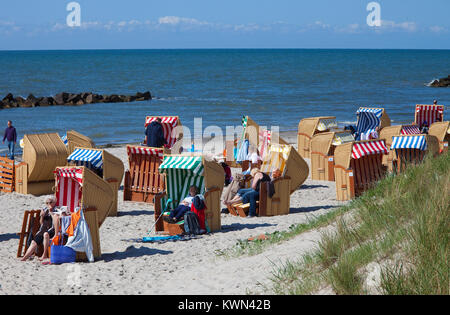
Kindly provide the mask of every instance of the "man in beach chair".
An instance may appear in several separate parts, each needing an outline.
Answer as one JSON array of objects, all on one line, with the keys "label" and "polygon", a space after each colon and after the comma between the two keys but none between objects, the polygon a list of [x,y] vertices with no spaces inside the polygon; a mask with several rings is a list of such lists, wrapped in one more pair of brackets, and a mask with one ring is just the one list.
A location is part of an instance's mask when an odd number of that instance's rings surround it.
[{"label": "man in beach chair", "polygon": [[161,118],[157,118],[157,119],[149,124],[146,129],[145,134],[145,139],[144,141],[147,146],[156,148],[163,147],[167,142],[164,136],[164,131],[161,122],[162,122]]}]

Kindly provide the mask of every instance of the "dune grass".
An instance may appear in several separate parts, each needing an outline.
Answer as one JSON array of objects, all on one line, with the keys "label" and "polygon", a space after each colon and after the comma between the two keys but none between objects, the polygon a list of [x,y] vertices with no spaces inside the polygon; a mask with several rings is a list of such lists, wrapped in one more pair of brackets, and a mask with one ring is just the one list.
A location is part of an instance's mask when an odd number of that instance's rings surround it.
[{"label": "dune grass", "polygon": [[[450,155],[446,154],[436,158],[427,158],[420,166],[408,168],[405,172],[397,176],[389,176],[378,183],[378,185],[350,204],[351,220],[344,220],[341,216],[337,216],[335,232],[323,234],[318,250],[295,262],[288,262],[273,272],[272,282],[274,294],[306,294],[319,293],[326,288],[337,294],[449,294],[449,256],[450,190]],[[375,286],[367,286],[367,266],[375,262],[380,268],[379,276]]]}]

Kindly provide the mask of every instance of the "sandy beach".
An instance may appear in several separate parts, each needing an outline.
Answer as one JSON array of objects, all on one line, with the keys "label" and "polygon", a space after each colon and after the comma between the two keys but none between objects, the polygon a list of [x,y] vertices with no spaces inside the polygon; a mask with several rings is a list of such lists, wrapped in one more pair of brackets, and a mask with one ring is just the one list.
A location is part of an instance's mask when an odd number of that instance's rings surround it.
[{"label": "sandy beach", "polygon": [[[318,231],[307,232],[295,238],[273,246],[256,256],[244,256],[237,258],[226,258],[216,255],[216,251],[232,247],[237,241],[261,234],[286,230],[293,224],[306,222],[312,218],[327,213],[343,203],[336,201],[335,182],[321,182],[308,179],[301,188],[291,195],[291,206],[290,215],[248,219],[221,214],[222,231],[186,241],[168,242],[159,244],[139,242],[154,223],[153,206],[143,203],[123,202],[123,192],[119,190],[119,215],[115,217],[108,217],[100,229],[101,237],[102,258],[94,263],[82,263],[58,265],[42,265],[38,259],[22,263],[16,256],[18,241],[18,233],[22,223],[24,210],[41,209],[47,196],[36,197],[28,195],[0,193],[0,294],[181,294],[246,294],[271,293],[264,291],[263,286],[270,283],[271,270],[289,260],[294,260],[315,247],[320,236]],[[126,146],[120,146],[106,149],[111,153],[120,158],[128,169]],[[281,135],[290,143],[296,143],[295,133]]]}]

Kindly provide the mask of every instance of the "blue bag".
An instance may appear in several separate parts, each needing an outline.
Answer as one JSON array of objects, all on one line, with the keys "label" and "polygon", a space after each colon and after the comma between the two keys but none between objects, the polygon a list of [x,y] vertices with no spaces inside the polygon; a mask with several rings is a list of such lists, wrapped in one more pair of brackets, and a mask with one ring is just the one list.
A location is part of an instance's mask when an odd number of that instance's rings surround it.
[{"label": "blue bag", "polygon": [[72,248],[64,246],[56,245],[52,245],[51,247],[50,256],[50,260],[51,264],[53,264],[74,263],[76,259],[76,253]]}]

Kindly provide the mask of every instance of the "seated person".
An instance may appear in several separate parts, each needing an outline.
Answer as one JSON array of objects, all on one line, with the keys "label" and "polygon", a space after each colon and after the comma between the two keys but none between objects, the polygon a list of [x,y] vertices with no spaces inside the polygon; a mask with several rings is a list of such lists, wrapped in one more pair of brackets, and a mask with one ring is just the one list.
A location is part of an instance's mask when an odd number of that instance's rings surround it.
[{"label": "seated person", "polygon": [[259,197],[260,182],[270,182],[271,180],[270,176],[262,172],[258,168],[254,168],[251,170],[252,182],[251,188],[245,189],[240,189],[235,197],[231,200],[226,202],[226,204],[231,205],[237,203],[250,203],[249,214],[248,212],[248,217],[251,218],[256,216],[256,202]]},{"label": "seated person", "polygon": [[59,218],[57,214],[56,205],[56,200],[53,196],[46,199],[46,207],[41,210],[40,217],[40,228],[33,238],[33,239],[23,258],[20,260],[24,261],[28,260],[35,252],[38,246],[43,245],[44,251],[42,255],[38,260],[44,260],[48,255],[48,249],[50,242],[53,238],[57,229]]},{"label": "seated person", "polygon": [[198,188],[194,185],[189,188],[189,196],[182,200],[179,205],[175,209],[170,211],[170,213],[168,217],[164,217],[164,220],[169,223],[175,223],[183,219],[186,212],[190,211],[194,198],[198,193]]},{"label": "seated person", "polygon": [[429,126],[427,121],[424,121],[420,127],[420,130],[421,134],[428,134],[429,130]]}]

